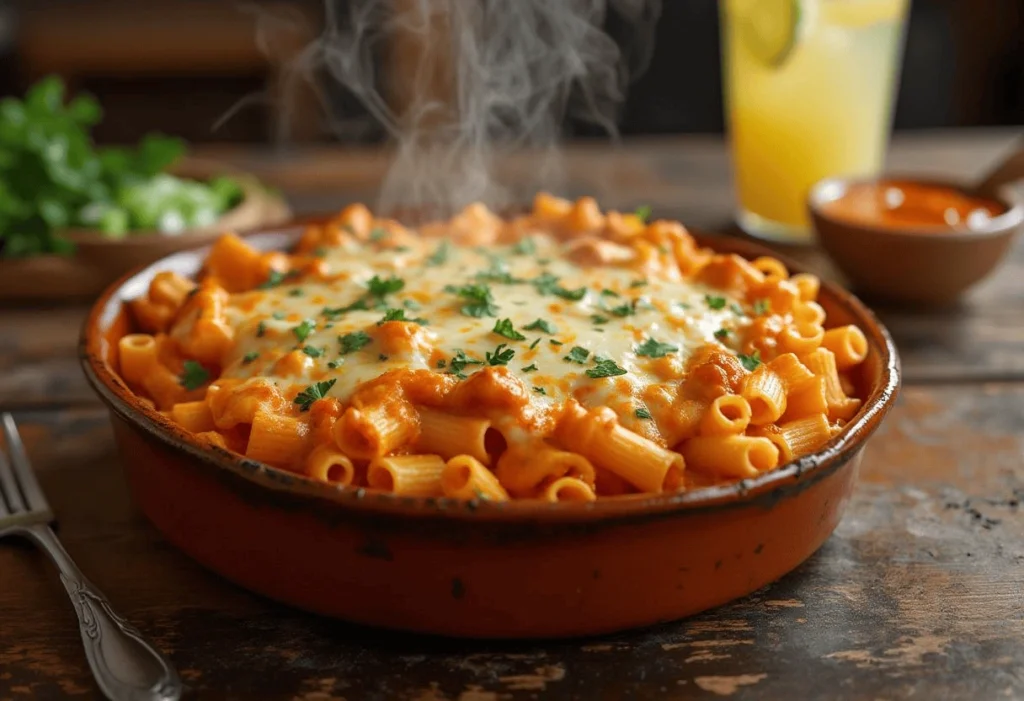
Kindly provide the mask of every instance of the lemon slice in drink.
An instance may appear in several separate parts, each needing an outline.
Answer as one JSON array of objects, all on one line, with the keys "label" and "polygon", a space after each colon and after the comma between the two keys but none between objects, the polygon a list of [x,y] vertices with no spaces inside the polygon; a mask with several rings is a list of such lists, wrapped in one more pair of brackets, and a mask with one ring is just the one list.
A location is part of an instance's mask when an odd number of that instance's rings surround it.
[{"label": "lemon slice in drink", "polygon": [[747,2],[741,20],[740,35],[749,52],[762,64],[771,67],[778,67],[785,63],[796,47],[808,18],[812,0],[755,0]]}]

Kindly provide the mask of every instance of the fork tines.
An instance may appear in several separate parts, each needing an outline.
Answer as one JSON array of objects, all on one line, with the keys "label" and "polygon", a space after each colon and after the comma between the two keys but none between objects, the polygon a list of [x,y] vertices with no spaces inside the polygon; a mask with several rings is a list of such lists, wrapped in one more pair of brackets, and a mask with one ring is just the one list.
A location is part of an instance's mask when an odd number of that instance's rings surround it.
[{"label": "fork tines", "polygon": [[0,417],[0,422],[5,439],[9,460],[0,449],[0,519],[27,511],[36,514],[50,516],[50,509],[37,480],[28,458],[13,418],[10,413],[3,413]]}]

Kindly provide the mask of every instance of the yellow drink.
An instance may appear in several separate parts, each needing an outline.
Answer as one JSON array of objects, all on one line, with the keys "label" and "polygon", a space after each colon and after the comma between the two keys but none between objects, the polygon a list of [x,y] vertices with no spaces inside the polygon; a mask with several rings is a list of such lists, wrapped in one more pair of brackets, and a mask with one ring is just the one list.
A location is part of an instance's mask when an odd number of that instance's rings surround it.
[{"label": "yellow drink", "polygon": [[838,175],[874,175],[881,170],[891,123],[891,108],[898,70],[903,24],[909,0],[721,0],[727,110],[740,212],[739,223],[750,235],[786,241],[809,241],[811,237],[805,202],[810,186],[824,177]]}]

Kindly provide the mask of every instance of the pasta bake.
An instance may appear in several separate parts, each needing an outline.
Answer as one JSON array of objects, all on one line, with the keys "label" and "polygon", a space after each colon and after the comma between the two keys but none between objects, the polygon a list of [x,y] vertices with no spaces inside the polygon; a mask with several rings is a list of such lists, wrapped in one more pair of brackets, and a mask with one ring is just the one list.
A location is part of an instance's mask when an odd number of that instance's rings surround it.
[{"label": "pasta bake", "polygon": [[792,274],[775,258],[746,259],[701,248],[678,221],[646,221],[645,213],[602,212],[591,197],[572,202],[541,193],[526,215],[505,219],[476,204],[447,220],[412,228],[353,204],[329,222],[308,227],[291,253],[260,251],[228,233],[212,247],[197,282],[168,271],[155,275],[145,296],[128,303],[139,331],[119,340],[118,359],[121,376],[143,400],[206,443],[315,480],[408,496],[490,500],[537,499],[559,502],[690,489],[756,476],[821,447],[860,409],[855,372],[869,351],[864,334],[855,326],[830,327],[816,299],[820,282],[813,275]]}]

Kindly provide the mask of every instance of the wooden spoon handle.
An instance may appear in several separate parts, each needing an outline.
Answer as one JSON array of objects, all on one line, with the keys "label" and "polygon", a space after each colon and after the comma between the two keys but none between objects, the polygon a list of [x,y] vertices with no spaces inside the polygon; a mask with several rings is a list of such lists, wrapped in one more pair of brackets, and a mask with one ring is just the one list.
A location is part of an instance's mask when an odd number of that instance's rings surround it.
[{"label": "wooden spoon handle", "polygon": [[1024,139],[1021,139],[1014,150],[987,173],[976,185],[974,191],[981,195],[993,198],[998,198],[998,191],[1004,186],[1015,181],[1024,179]]}]

